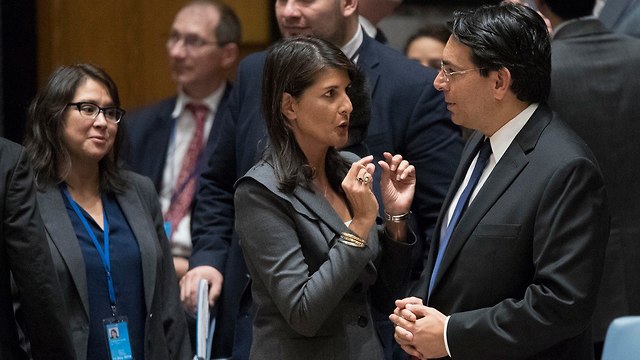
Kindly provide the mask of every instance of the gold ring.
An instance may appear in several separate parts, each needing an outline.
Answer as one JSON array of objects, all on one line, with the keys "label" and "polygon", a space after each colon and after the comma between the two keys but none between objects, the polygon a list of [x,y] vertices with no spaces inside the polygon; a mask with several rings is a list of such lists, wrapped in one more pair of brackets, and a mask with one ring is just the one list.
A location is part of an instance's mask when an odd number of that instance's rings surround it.
[{"label": "gold ring", "polygon": [[370,180],[368,179],[370,179],[369,176],[365,176],[364,179],[364,184],[368,184]]}]

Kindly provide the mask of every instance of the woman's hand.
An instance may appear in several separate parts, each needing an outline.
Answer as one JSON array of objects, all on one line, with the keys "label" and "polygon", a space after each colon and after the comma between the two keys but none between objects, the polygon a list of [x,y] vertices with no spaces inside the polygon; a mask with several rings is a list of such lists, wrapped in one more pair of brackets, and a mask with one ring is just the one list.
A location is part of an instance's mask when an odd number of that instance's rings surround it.
[{"label": "woman's hand", "polygon": [[369,232],[374,224],[379,209],[377,201],[372,191],[372,182],[375,166],[372,162],[374,157],[370,155],[353,163],[341,184],[351,208],[352,214],[352,221],[349,228],[363,239],[367,239]]},{"label": "woman's hand", "polygon": [[407,213],[410,209],[415,191],[416,179],[414,166],[409,164],[409,162],[403,159],[401,155],[395,155],[385,152],[384,154],[385,160],[378,162],[382,169],[381,182],[381,192],[382,200],[386,213],[393,215],[401,215]]}]

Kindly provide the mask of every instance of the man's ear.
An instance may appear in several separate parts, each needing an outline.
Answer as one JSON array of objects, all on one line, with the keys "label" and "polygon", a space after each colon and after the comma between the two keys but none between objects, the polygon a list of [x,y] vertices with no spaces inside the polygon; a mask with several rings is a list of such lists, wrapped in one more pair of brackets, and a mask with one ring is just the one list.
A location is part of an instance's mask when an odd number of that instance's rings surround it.
[{"label": "man's ear", "polygon": [[356,12],[358,5],[358,0],[340,0],[341,11],[344,17],[348,17],[352,15]]},{"label": "man's ear", "polygon": [[239,58],[239,48],[237,44],[233,43],[228,43],[221,48],[222,52],[222,64],[223,68],[228,69],[233,68],[236,64]]},{"label": "man's ear", "polygon": [[498,71],[493,72],[494,82],[494,95],[497,100],[502,100],[510,90],[512,79],[510,71],[505,67],[501,67]]},{"label": "man's ear", "polygon": [[286,92],[282,94],[280,109],[281,112],[290,123],[295,121],[297,118],[297,103],[294,97],[290,94]]}]

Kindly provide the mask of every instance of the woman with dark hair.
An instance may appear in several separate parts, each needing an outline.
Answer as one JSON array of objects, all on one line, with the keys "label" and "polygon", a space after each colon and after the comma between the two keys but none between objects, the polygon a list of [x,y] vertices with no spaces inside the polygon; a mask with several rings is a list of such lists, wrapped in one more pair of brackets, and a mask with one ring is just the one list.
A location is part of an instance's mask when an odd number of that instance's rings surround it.
[{"label": "woman with dark hair", "polygon": [[[116,161],[122,137],[117,125],[124,115],[115,83],[103,70],[91,65],[82,64],[58,68],[50,77],[45,87],[37,94],[28,111],[26,146],[34,171],[38,189],[37,200],[46,229],[54,264],[63,294],[70,321],[68,325],[78,359],[110,359],[114,356],[131,356],[135,359],[187,359],[191,353],[183,310],[180,304],[177,283],[156,193],[150,179],[119,169]],[[107,326],[114,323],[128,331],[120,333],[119,353],[109,355]],[[121,341],[128,333],[128,342]]]},{"label": "woman with dark hair", "polygon": [[271,48],[266,59],[263,83],[263,107],[270,142],[263,159],[237,182],[235,196],[236,226],[252,282],[252,294],[256,304],[250,359],[383,359],[382,347],[372,319],[371,306],[381,311],[393,308],[393,295],[403,291],[408,278],[410,253],[416,236],[408,229],[407,220],[415,189],[415,168],[399,155],[384,154],[386,160],[380,161],[382,198],[387,221],[378,218],[378,203],[371,190],[374,167],[372,155],[359,159],[354,155],[337,151],[348,143],[348,130],[354,108],[351,100],[361,98],[366,93],[355,66],[340,50],[325,41],[308,36],[283,40]]}]

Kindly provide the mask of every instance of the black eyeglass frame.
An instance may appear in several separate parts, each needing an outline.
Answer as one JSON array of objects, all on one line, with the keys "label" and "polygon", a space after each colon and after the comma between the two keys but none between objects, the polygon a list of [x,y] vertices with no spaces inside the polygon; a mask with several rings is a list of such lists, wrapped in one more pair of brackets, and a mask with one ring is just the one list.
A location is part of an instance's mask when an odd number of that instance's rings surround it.
[{"label": "black eyeglass frame", "polygon": [[[79,113],[85,117],[89,117],[95,120],[101,111],[106,119],[115,123],[119,123],[127,112],[123,109],[115,106],[101,107],[94,103],[90,102],[76,102],[74,103],[68,103],[67,106],[75,106]],[[94,115],[90,115],[83,112],[82,107],[88,105],[95,107],[97,110]],[[112,118],[110,118],[109,112],[115,110],[116,112]]]}]

